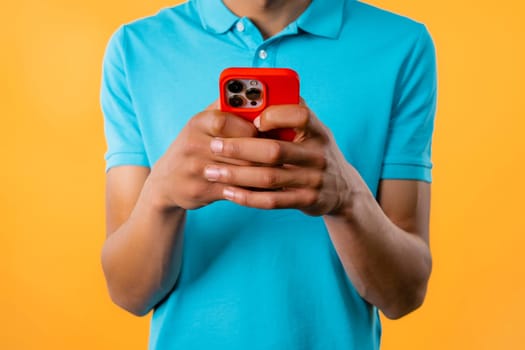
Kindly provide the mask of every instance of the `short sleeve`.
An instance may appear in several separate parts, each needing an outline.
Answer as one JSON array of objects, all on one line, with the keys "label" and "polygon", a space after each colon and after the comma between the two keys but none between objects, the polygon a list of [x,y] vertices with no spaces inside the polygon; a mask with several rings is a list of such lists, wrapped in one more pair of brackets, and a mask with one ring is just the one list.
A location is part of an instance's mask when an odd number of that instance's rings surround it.
[{"label": "short sleeve", "polygon": [[100,98],[101,106],[104,117],[104,129],[107,146],[107,150],[105,154],[106,166],[106,171],[115,166],[126,165],[150,166],[145,150],[143,139],[133,104],[128,82],[125,60],[124,27],[120,27],[109,40],[104,57]]},{"label": "short sleeve", "polygon": [[395,99],[393,105],[385,154],[383,161],[381,179],[410,179],[431,182],[431,171],[432,167],[431,156],[431,149],[436,107],[437,84],[435,50],[431,37],[425,27],[421,26],[420,34],[411,51],[400,70],[396,86]]}]

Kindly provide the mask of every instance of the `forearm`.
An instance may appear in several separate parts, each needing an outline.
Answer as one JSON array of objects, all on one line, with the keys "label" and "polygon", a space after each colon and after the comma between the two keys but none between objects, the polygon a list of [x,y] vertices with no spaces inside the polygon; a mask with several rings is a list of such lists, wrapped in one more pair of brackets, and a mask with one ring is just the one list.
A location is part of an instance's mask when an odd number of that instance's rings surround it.
[{"label": "forearm", "polygon": [[324,219],[332,241],[347,274],[362,297],[382,310],[385,315],[390,318],[399,318],[420,306],[423,301],[426,292],[426,288],[431,269],[431,256],[427,243],[417,235],[404,231],[393,223],[385,214],[364,182],[352,167],[351,171],[351,183],[348,187],[352,189],[346,199],[340,211],[333,215],[325,215]]},{"label": "forearm", "polygon": [[102,265],[110,294],[114,302],[125,309],[137,315],[144,315],[169,292],[175,283],[179,273],[181,263],[183,240],[182,227],[184,223],[185,210],[179,208],[167,210],[158,205],[151,182],[146,181],[135,206],[127,221],[108,237],[102,249]]}]

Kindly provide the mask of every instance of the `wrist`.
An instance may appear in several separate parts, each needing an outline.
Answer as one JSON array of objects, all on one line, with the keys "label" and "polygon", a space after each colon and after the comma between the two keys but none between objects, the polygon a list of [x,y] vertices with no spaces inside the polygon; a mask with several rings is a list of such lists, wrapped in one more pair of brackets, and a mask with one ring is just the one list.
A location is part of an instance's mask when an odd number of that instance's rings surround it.
[{"label": "wrist", "polygon": [[362,205],[370,200],[375,200],[367,185],[356,170],[350,166],[350,168],[346,175],[345,184],[345,188],[339,192],[339,200],[337,206],[332,211],[327,214],[329,216],[342,217],[349,221],[354,221],[359,215],[359,208],[364,206]]},{"label": "wrist", "polygon": [[349,221],[353,221],[357,214],[358,209],[358,205],[368,198],[366,192],[360,189],[352,188],[340,194],[341,198],[338,205],[333,210],[326,214],[327,216],[336,217],[342,217]]},{"label": "wrist", "polygon": [[184,209],[172,202],[162,189],[162,186],[160,186],[160,181],[150,174],[150,175],[146,180],[144,184],[141,197],[146,205],[151,209],[156,212],[160,214],[167,214],[172,212],[175,210]]}]

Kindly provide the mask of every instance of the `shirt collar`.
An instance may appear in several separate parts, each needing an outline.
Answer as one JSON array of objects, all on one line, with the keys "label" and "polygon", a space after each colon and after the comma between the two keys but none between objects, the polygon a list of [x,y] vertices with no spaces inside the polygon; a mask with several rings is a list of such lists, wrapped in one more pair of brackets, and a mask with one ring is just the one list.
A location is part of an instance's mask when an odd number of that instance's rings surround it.
[{"label": "shirt collar", "polygon": [[239,18],[225,6],[222,0],[192,0],[196,5],[203,27],[207,30],[213,33],[221,34],[229,30]]},{"label": "shirt collar", "polygon": [[[312,0],[311,4],[307,8],[296,21],[297,27],[304,31],[314,35],[330,38],[337,38],[341,28],[343,20],[343,9],[345,0]],[[203,27],[211,32],[219,34],[226,32],[232,27],[239,18],[226,7],[222,0],[191,0],[195,2],[198,10]]]},{"label": "shirt collar", "polygon": [[301,15],[297,20],[297,26],[304,31],[314,35],[330,38],[334,39],[338,37],[343,21],[343,17],[345,0],[313,0],[309,6]]}]

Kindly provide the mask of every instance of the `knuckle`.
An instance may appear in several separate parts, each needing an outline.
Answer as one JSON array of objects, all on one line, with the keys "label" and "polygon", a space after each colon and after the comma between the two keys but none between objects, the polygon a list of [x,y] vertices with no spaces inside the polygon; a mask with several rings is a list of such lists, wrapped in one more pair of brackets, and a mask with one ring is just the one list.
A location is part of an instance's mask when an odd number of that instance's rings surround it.
[{"label": "knuckle", "polygon": [[194,158],[190,159],[185,162],[186,166],[186,170],[192,175],[198,175],[202,174],[203,170],[203,166],[199,160]]},{"label": "knuckle", "polygon": [[227,156],[232,157],[238,156],[240,153],[240,146],[235,142],[227,140],[223,140],[223,155]]},{"label": "knuckle", "polygon": [[298,105],[296,108],[296,115],[298,123],[302,126],[306,126],[308,123],[309,119],[309,115],[310,113],[308,107],[307,107],[303,105]]},{"label": "knuckle", "polygon": [[191,128],[196,128],[200,126],[203,120],[209,112],[205,111],[202,111],[193,116],[188,122],[187,125]]},{"label": "knuckle", "polygon": [[263,205],[265,209],[276,209],[278,206],[277,200],[272,196],[267,196],[264,201]]},{"label": "knuckle", "polygon": [[227,122],[227,118],[223,115],[216,112],[212,112],[210,118],[210,132],[214,135],[221,135],[225,129],[226,127]]},{"label": "knuckle", "polygon": [[319,192],[314,190],[310,190],[312,191],[307,191],[307,192],[304,197],[305,199],[305,206],[312,206],[316,204],[318,202],[319,198]]},{"label": "knuckle", "polygon": [[311,186],[316,189],[318,189],[322,187],[324,178],[323,177],[323,173],[321,172],[314,172],[311,176],[310,183],[311,181]]},{"label": "knuckle", "polygon": [[277,187],[279,184],[279,176],[272,169],[265,171],[262,175],[262,184],[264,187],[273,188]]},{"label": "knuckle", "polygon": [[248,195],[237,195],[235,198],[235,202],[236,202],[241,205],[246,206],[248,206],[250,202],[247,196]]},{"label": "knuckle", "polygon": [[183,143],[182,148],[182,154],[187,157],[191,157],[199,153],[200,147],[199,143],[194,140],[191,139],[193,138],[189,138]]},{"label": "knuckle", "polygon": [[272,164],[278,164],[282,158],[282,154],[283,152],[282,147],[280,143],[276,141],[269,141],[266,150],[267,148],[267,153],[268,161]]},{"label": "knuckle", "polygon": [[191,201],[196,201],[200,199],[202,195],[203,191],[204,193],[202,186],[199,184],[194,184],[186,186],[186,194],[187,198]]},{"label": "knuckle", "polygon": [[245,194],[238,197],[237,196],[237,200],[240,205],[247,206],[252,206],[253,204],[253,199],[248,195],[250,194]]}]

